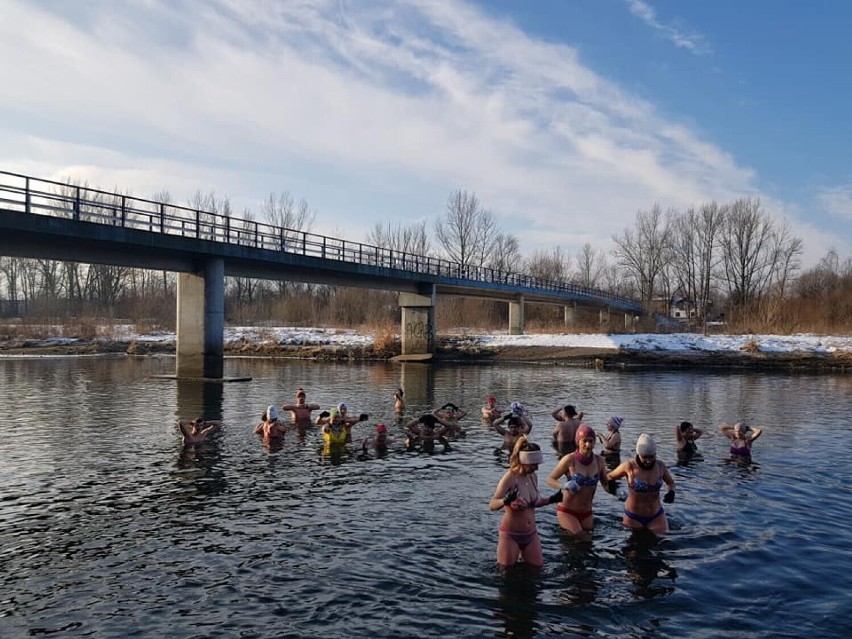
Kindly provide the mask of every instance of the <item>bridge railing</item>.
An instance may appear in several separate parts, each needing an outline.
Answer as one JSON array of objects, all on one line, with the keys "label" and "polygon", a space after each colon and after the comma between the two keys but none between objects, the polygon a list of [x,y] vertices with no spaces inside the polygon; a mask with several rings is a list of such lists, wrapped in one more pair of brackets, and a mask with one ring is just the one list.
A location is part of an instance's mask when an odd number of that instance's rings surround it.
[{"label": "bridge railing", "polygon": [[305,256],[476,282],[508,285],[544,291],[561,292],[636,305],[635,301],[615,295],[607,291],[580,286],[569,282],[547,280],[520,273],[501,271],[482,266],[469,266],[435,257],[419,255],[268,224],[160,201],[143,199],[124,194],[108,192],[86,186],[56,182],[0,170],[0,208],[15,211],[201,240],[272,251],[281,251]]}]

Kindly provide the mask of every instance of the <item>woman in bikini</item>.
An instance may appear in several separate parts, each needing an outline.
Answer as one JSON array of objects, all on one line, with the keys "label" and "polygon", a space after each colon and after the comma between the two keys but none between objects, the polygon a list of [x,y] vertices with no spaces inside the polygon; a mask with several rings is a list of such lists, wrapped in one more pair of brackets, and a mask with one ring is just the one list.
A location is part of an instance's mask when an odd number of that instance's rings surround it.
[{"label": "woman in bikini", "polygon": [[663,484],[669,489],[662,501],[672,504],[675,496],[675,483],[665,464],[656,458],[656,444],[652,437],[643,433],[637,438],[635,458],[622,463],[606,476],[611,481],[627,476],[628,495],[624,508],[623,523],[626,527],[634,529],[645,528],[657,534],[668,532],[667,517],[661,503],[660,494]]},{"label": "woman in bikini", "polygon": [[595,434],[592,428],[582,423],[577,430],[575,437],[577,450],[562,457],[547,479],[547,484],[557,489],[561,487],[560,479],[564,476],[568,481],[563,490],[563,499],[557,506],[557,518],[562,528],[576,536],[589,531],[593,528],[592,502],[599,482],[607,487],[607,472],[606,465],[602,457],[594,453]]},{"label": "woman in bikini", "polygon": [[744,422],[739,422],[733,425],[725,423],[721,424],[719,428],[723,435],[729,439],[731,443],[729,451],[732,459],[739,460],[750,461],[752,444],[762,433],[762,428],[756,427],[753,428]]},{"label": "woman in bikini", "polygon": [[552,503],[556,503],[562,499],[561,490],[549,497],[542,497],[538,490],[536,471],[543,460],[543,455],[538,445],[528,441],[525,436],[520,436],[510,458],[510,467],[500,480],[489,502],[490,511],[503,510],[503,515],[499,528],[497,551],[497,561],[500,566],[507,567],[514,565],[520,557],[531,566],[540,567],[543,562],[541,543],[536,527],[535,508]]}]

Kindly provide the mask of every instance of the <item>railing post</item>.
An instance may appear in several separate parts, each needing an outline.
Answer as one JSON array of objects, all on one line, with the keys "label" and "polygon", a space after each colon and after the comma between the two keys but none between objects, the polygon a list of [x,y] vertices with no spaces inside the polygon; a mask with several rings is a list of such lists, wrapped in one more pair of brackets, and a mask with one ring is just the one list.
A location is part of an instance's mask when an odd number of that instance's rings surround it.
[{"label": "railing post", "polygon": [[163,234],[165,233],[164,229],[165,223],[164,225],[165,211],[165,203],[161,202],[160,205],[160,233]]},{"label": "railing post", "polygon": [[124,227],[126,226],[126,196],[122,194],[121,201],[121,226]]},{"label": "railing post", "polygon": [[30,178],[26,176],[25,181],[25,212],[29,214],[31,210],[31,203],[30,182]]},{"label": "railing post", "polygon": [[322,247],[321,255],[324,260],[326,257],[326,238],[327,237],[323,236]]},{"label": "railing post", "polygon": [[226,216],[225,219],[225,239],[226,243],[231,243],[230,232],[230,217]]},{"label": "railing post", "polygon": [[200,239],[200,217],[201,213],[200,210],[196,209],[196,221],[195,219],[196,225],[195,223],[196,229],[196,239]]},{"label": "railing post", "polygon": [[76,188],[76,197],[74,202],[73,217],[75,221],[80,221],[80,188],[78,185]]}]

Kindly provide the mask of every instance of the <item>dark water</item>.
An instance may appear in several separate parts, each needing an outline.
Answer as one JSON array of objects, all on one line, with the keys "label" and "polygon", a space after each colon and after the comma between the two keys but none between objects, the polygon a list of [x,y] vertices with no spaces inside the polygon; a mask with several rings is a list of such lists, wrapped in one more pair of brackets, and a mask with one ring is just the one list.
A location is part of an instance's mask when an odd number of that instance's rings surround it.
[{"label": "dark water", "polygon": [[[849,471],[852,376],[796,376],[670,372],[618,373],[548,367],[440,367],[228,360],[226,374],[253,376],[253,382],[209,386],[151,378],[174,370],[171,359],[0,359],[0,632],[1,636],[182,637],[852,637],[852,494]],[[620,524],[621,502],[600,490],[596,498],[597,527],[590,543],[573,542],[560,531],[552,508],[537,511],[546,564],[539,577],[518,569],[503,575],[494,566],[499,514],[488,512],[487,501],[506,465],[492,453],[499,439],[480,424],[477,410],[490,392],[504,405],[517,398],[532,409],[539,442],[548,442],[552,408],[574,402],[596,429],[613,412],[627,417],[622,432],[628,447],[642,430],[654,434],[678,484],[678,500],[668,508],[673,531],[658,543],[629,534]],[[319,454],[315,431],[301,440],[291,433],[280,451],[266,452],[251,430],[266,404],[290,402],[295,386],[305,386],[309,401],[329,406],[340,401],[387,423],[399,443],[402,430],[392,414],[392,391],[401,383],[406,389],[409,416],[450,400],[471,411],[466,436],[448,453],[429,456],[400,452],[364,461],[353,455],[331,460]],[[766,427],[749,467],[727,462],[727,444],[714,425],[742,417]],[[212,442],[184,451],[173,427],[176,415],[191,417],[203,410],[207,418],[224,417],[226,427]],[[708,432],[698,443],[704,459],[675,467],[673,426],[686,418]],[[549,448],[540,475],[548,473],[557,459]],[[355,438],[371,429],[359,424]]]}]

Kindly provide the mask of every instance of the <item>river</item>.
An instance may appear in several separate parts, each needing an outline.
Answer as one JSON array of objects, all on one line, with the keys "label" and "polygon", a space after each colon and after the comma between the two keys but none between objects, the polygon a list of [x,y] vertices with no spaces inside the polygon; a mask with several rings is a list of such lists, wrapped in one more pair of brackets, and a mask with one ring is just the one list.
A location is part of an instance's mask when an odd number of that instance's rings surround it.
[{"label": "river", "polygon": [[[0,636],[183,637],[781,637],[847,637],[852,635],[852,491],[850,487],[852,376],[685,372],[617,372],[549,366],[328,363],[259,359],[227,359],[226,375],[252,377],[250,382],[206,384],[157,378],[174,370],[173,358],[96,357],[0,358],[0,479]],[[488,511],[487,502],[507,463],[493,452],[500,438],[481,424],[478,410],[489,393],[503,406],[516,399],[532,410],[533,438],[546,449],[540,484],[557,460],[548,443],[552,409],[572,402],[598,430],[612,413],[625,416],[622,433],[628,452],[640,432],[652,433],[678,484],[677,501],[668,507],[672,531],[659,541],[631,534],[621,526],[621,501],[598,489],[592,541],[574,542],[559,529],[552,506],[536,512],[546,561],[540,576],[518,567],[504,574],[494,564],[499,514]],[[318,432],[289,433],[281,449],[268,451],[251,431],[266,405],[289,403],[299,385],[323,408],[344,400],[354,413],[370,413],[369,423],[355,426],[356,441],[385,421],[397,444],[387,457],[362,459],[355,453],[332,459],[320,454]],[[468,434],[447,452],[429,455],[400,451],[403,429],[393,412],[393,390],[405,386],[408,418],[451,400],[472,413],[462,422]],[[765,427],[750,465],[731,463],[717,423],[744,419]],[[225,428],[210,441],[185,450],[174,428],[176,416],[191,417],[223,418]],[[676,465],[674,426],[684,419],[706,431],[698,443],[703,459]]]}]

